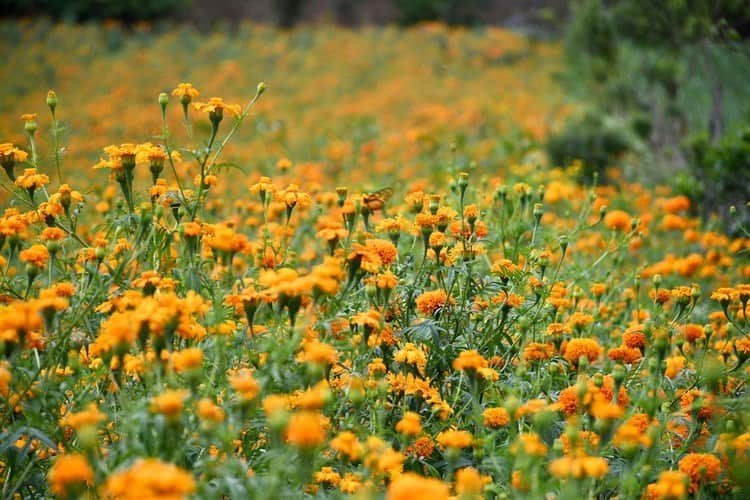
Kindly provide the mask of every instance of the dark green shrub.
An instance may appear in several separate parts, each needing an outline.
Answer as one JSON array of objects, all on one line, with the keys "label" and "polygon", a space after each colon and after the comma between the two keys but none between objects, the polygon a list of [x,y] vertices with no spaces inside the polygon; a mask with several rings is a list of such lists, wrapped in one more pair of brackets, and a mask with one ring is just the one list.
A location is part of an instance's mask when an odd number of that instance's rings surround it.
[{"label": "dark green shrub", "polygon": [[730,206],[744,207],[750,199],[750,125],[737,133],[728,134],[715,145],[711,144],[707,131],[687,138],[684,144],[688,157],[690,174],[701,187],[698,199],[700,210],[705,216],[716,211],[730,224],[730,231],[738,229],[731,224],[748,221],[729,220],[728,213]]},{"label": "dark green shrub", "polygon": [[616,165],[624,153],[631,149],[630,140],[627,131],[618,126],[610,124],[603,115],[595,113],[588,113],[578,118],[569,119],[562,131],[549,135],[546,147],[547,153],[550,163],[555,166],[568,166],[577,160],[582,162],[581,180],[590,182],[595,173],[603,180],[606,167]]},{"label": "dark green shrub", "polygon": [[453,25],[470,25],[478,23],[489,4],[488,0],[394,0],[394,4],[399,13],[399,22],[403,25],[410,25],[426,21],[441,21]]},{"label": "dark green shrub", "polygon": [[95,19],[118,19],[128,22],[132,21],[153,19],[177,12],[189,5],[189,0],[0,0],[0,8],[5,15],[23,15],[42,14],[58,19],[69,21],[81,21]]}]

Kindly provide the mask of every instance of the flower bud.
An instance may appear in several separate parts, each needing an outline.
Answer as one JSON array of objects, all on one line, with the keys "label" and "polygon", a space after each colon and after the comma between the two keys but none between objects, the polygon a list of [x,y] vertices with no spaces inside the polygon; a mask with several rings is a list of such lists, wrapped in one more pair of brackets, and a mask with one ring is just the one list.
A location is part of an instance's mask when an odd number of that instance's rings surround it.
[{"label": "flower bud", "polygon": [[159,94],[158,98],[158,102],[162,110],[162,113],[164,113],[168,104],[169,100],[168,94],[167,94],[163,92]]},{"label": "flower bud", "polygon": [[50,110],[54,117],[56,105],[58,104],[58,99],[55,92],[51,90],[49,90],[47,95],[46,102]]}]

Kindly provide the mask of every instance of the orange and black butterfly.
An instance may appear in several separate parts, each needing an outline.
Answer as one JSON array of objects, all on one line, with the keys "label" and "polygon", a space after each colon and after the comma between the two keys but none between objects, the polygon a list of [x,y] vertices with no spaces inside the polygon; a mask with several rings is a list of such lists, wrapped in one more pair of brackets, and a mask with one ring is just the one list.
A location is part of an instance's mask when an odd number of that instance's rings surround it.
[{"label": "orange and black butterfly", "polygon": [[370,193],[364,193],[362,196],[362,203],[372,212],[382,209],[387,201],[392,197],[394,190],[390,187],[386,187]]}]

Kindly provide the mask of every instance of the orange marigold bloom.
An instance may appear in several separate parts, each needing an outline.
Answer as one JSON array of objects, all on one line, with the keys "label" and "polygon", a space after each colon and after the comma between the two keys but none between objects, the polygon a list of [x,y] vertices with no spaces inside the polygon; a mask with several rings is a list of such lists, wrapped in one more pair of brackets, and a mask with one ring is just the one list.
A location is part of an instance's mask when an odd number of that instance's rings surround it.
[{"label": "orange marigold bloom", "polygon": [[331,467],[322,467],[319,471],[315,473],[313,477],[315,482],[324,484],[331,487],[337,487],[341,480],[341,475]]},{"label": "orange marigold bloom", "polygon": [[415,440],[413,445],[407,447],[406,452],[407,454],[412,455],[423,458],[430,457],[434,451],[434,443],[429,436],[423,436]]},{"label": "orange marigold bloom", "polygon": [[45,245],[39,244],[35,244],[29,248],[21,251],[19,256],[22,262],[32,264],[39,268],[44,267],[49,259],[49,252]]},{"label": "orange marigold bloom", "polygon": [[548,467],[551,474],[559,479],[573,478],[577,479],[586,478],[600,478],[607,474],[609,468],[608,463],[605,458],[599,457],[584,455],[576,455],[566,456],[553,460]]},{"label": "orange marigold bloom", "polygon": [[722,468],[720,460],[714,455],[706,453],[690,453],[681,459],[678,465],[679,470],[689,476],[690,480],[689,492],[693,493],[697,491],[700,484],[710,483],[717,480],[721,473]]},{"label": "orange marigold bloom", "polygon": [[261,388],[259,384],[252,375],[251,371],[247,369],[241,369],[236,374],[232,375],[229,379],[231,387],[236,391],[240,399],[245,402],[249,402],[256,398],[259,393]]},{"label": "orange marigold bloom", "polygon": [[225,418],[225,411],[208,398],[205,398],[198,401],[196,409],[199,417],[204,421],[218,423],[223,422]]},{"label": "orange marigold bloom", "polygon": [[578,338],[574,339],[571,339],[567,344],[563,355],[565,359],[575,366],[577,366],[580,358],[583,357],[587,358],[591,362],[596,361],[602,352],[602,348],[595,339],[584,338]]},{"label": "orange marigold bloom", "polygon": [[172,353],[171,358],[175,371],[179,373],[199,368],[203,361],[203,350],[197,347],[193,347]]},{"label": "orange marigold bloom", "polygon": [[285,432],[285,437],[287,442],[295,446],[302,448],[313,448],[323,443],[329,426],[328,419],[319,412],[315,412],[303,411],[292,415]]},{"label": "orange marigold bloom", "polygon": [[620,210],[612,210],[605,215],[604,222],[605,227],[609,229],[624,231],[629,230],[631,226],[631,216],[627,212]]},{"label": "orange marigold bloom", "polygon": [[628,328],[624,334],[622,339],[625,346],[632,348],[637,348],[643,350],[646,345],[646,336],[642,331],[641,327],[635,327],[631,328]]},{"label": "orange marigold bloom", "polygon": [[32,192],[37,189],[45,185],[49,184],[50,180],[47,175],[38,173],[37,168],[27,168],[22,175],[16,178],[14,182],[16,186],[29,190]]},{"label": "orange marigold bloom", "polygon": [[547,343],[529,342],[524,348],[523,353],[523,359],[528,362],[539,361],[543,361],[548,359],[554,354],[554,346]]},{"label": "orange marigold bloom", "polygon": [[402,419],[395,426],[396,431],[403,435],[414,436],[421,434],[422,432],[421,420],[419,414],[409,411],[404,414]]},{"label": "orange marigold bloom", "polygon": [[332,345],[315,340],[304,342],[303,350],[297,355],[297,362],[309,362],[324,365],[333,365],[338,359],[338,352]]},{"label": "orange marigold bloom", "polygon": [[71,427],[77,431],[85,427],[95,426],[106,419],[106,415],[98,410],[96,403],[90,403],[85,410],[75,413],[71,413],[60,419],[60,427]]},{"label": "orange marigold bloom", "polygon": [[518,435],[518,440],[511,445],[510,450],[513,454],[523,453],[527,455],[538,456],[543,456],[547,454],[548,448],[541,439],[537,433],[522,433]]},{"label": "orange marigold bloom", "polygon": [[492,479],[488,476],[482,476],[477,469],[470,467],[466,467],[456,471],[455,477],[455,485],[456,493],[462,498],[476,498],[474,499],[484,498],[482,494],[484,488],[486,484],[491,483]]},{"label": "orange marigold bloom", "polygon": [[185,390],[167,390],[162,394],[151,399],[151,404],[150,408],[152,412],[162,414],[168,418],[175,418],[182,412],[184,405],[184,400],[188,397],[189,392]]},{"label": "orange marigold bloom", "polygon": [[55,227],[47,227],[41,232],[40,237],[43,241],[58,241],[63,239],[66,235],[65,231],[59,228]]},{"label": "orange marigold bloom", "polygon": [[610,360],[619,361],[625,364],[632,364],[638,361],[643,357],[640,349],[626,346],[619,346],[609,350],[607,354]]},{"label": "orange marigold bloom", "polygon": [[411,472],[407,472],[400,475],[389,485],[386,496],[386,500],[413,500],[419,498],[428,498],[432,500],[448,500],[450,497],[450,490],[449,485],[437,479],[423,477]]},{"label": "orange marigold bloom", "polygon": [[426,316],[431,316],[444,309],[449,304],[454,304],[456,300],[451,297],[442,289],[422,293],[416,300],[416,305],[419,312]]},{"label": "orange marigold bloom", "polygon": [[195,97],[199,97],[199,92],[197,88],[193,87],[192,83],[180,83],[172,92],[172,96],[183,98],[188,97],[188,101]]},{"label": "orange marigold bloom", "polygon": [[704,330],[703,326],[696,324],[687,324],[682,328],[685,336],[685,340],[689,342],[694,342],[697,340],[705,337]]},{"label": "orange marigold bloom", "polygon": [[365,241],[365,248],[369,251],[377,254],[381,261],[383,266],[388,266],[396,260],[398,256],[398,251],[394,244],[391,241],[383,239],[369,239]]},{"label": "orange marigold bloom", "polygon": [[503,427],[508,425],[510,421],[510,415],[505,408],[499,407],[485,409],[483,413],[484,421],[484,426],[492,428]]},{"label": "orange marigold bloom", "polygon": [[[94,473],[85,456],[76,453],[62,455],[55,460],[48,474],[48,479],[51,491],[61,498],[68,498],[68,494],[77,491],[83,497],[82,492],[83,488],[93,485]],[[80,496],[75,494],[71,498],[77,498]]]},{"label": "orange marigold bloom", "polygon": [[647,486],[645,498],[649,500],[680,500],[687,498],[688,492],[689,477],[684,472],[668,470],[670,471],[662,471],[659,475],[658,481]]},{"label": "orange marigold bloom", "polygon": [[354,433],[350,431],[342,431],[330,441],[330,447],[340,454],[346,455],[350,461],[357,461],[361,457],[363,450],[363,446]]},{"label": "orange marigold bloom", "polygon": [[437,435],[436,439],[439,445],[444,448],[466,448],[472,445],[472,436],[469,432],[452,428],[441,432]]},{"label": "orange marigold bloom", "polygon": [[453,368],[456,370],[476,370],[488,367],[488,361],[479,354],[478,350],[469,350],[467,351],[462,351],[459,355],[453,362]]},{"label": "orange marigold bloom", "polygon": [[407,343],[404,347],[395,353],[393,359],[400,364],[413,365],[421,375],[424,375],[427,362],[427,356],[425,351],[421,347],[411,343]]},{"label": "orange marigold bloom", "polygon": [[682,356],[676,356],[672,357],[667,357],[665,360],[666,363],[665,376],[671,379],[677,376],[677,374],[685,368],[686,364],[686,358]]},{"label": "orange marigold bloom", "polygon": [[237,104],[230,104],[224,103],[223,98],[217,97],[211,97],[207,103],[195,102],[193,105],[196,110],[200,112],[215,113],[221,113],[225,110],[235,117],[239,116],[242,111],[242,107]]},{"label": "orange marigold bloom", "polygon": [[102,497],[123,500],[136,500],[148,498],[166,498],[177,500],[186,498],[196,490],[196,484],[192,475],[186,471],[181,469],[173,464],[165,463],[157,459],[150,458],[137,461],[129,468],[109,476],[101,491]]}]

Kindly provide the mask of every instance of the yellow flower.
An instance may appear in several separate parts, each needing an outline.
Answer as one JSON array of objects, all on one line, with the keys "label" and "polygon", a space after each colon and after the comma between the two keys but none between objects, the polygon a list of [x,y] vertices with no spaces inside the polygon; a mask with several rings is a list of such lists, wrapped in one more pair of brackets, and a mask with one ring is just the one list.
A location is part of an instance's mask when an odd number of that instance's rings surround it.
[{"label": "yellow flower", "polygon": [[199,95],[199,91],[190,83],[180,83],[172,92],[172,96],[179,97],[184,101],[185,99],[188,102]]},{"label": "yellow flower", "polygon": [[237,104],[228,104],[224,103],[223,98],[217,97],[211,97],[207,103],[195,102],[193,105],[196,110],[200,112],[214,113],[219,116],[223,116],[223,111],[225,110],[237,118],[242,112],[242,107]]},{"label": "yellow flower", "polygon": [[437,442],[444,448],[466,448],[472,445],[472,435],[468,432],[451,428],[438,434],[436,438]]},{"label": "yellow flower", "polygon": [[395,426],[396,431],[403,435],[414,436],[421,434],[422,432],[421,420],[419,414],[409,411],[404,414],[402,419]]}]

